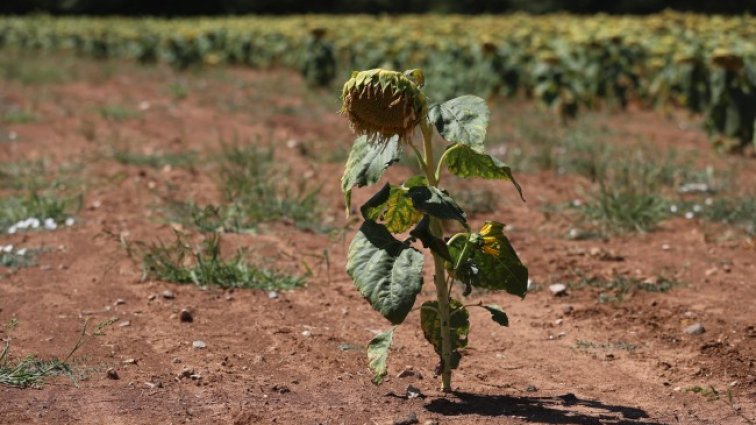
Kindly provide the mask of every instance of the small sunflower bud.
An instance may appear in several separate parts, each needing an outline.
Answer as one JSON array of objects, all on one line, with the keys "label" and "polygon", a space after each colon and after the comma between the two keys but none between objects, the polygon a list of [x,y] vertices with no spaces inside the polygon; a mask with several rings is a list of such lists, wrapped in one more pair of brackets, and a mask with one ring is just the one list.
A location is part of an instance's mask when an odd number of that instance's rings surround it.
[{"label": "small sunflower bud", "polygon": [[425,97],[420,88],[424,82],[422,74],[419,70],[408,71],[404,73],[380,69],[374,69],[366,71],[353,72],[351,77],[344,85],[342,93],[342,114],[347,115],[352,129],[356,134],[363,134],[383,140],[396,136],[405,141],[410,139],[413,130],[427,113],[427,105]]}]

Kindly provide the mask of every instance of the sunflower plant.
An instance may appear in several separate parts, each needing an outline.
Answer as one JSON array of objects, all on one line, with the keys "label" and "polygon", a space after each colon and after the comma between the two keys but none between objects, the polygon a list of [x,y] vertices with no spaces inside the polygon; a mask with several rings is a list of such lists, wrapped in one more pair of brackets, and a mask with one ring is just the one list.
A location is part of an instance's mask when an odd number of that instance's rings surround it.
[{"label": "sunflower plant", "polygon": [[[356,287],[366,300],[394,326],[370,340],[367,353],[374,384],[380,384],[387,373],[387,360],[396,327],[403,322],[414,308],[417,296],[423,284],[424,256],[419,247],[429,249],[433,262],[436,299],[420,305],[420,324],[425,337],[433,346],[440,359],[438,370],[442,378],[442,387],[445,392],[451,391],[451,371],[458,367],[462,354],[460,350],[467,346],[470,326],[468,307],[479,307],[487,311],[498,325],[508,326],[508,317],[501,307],[495,304],[466,305],[454,295],[454,282],[458,283],[462,296],[468,295],[473,287],[505,291],[524,298],[527,288],[528,269],[521,262],[503,231],[504,224],[493,221],[485,222],[481,228],[472,230],[464,211],[449,193],[440,186],[445,170],[458,177],[509,180],[522,198],[521,189],[508,166],[484,151],[484,141],[490,114],[483,98],[466,95],[441,103],[430,103],[423,90],[424,78],[420,69],[403,72],[374,69],[353,73],[342,89],[342,109],[357,137],[352,147],[342,179],[342,188],[349,212],[352,189],[377,183],[387,168],[398,161],[403,153],[414,154],[424,172],[397,184],[387,183],[359,209],[364,220],[350,244],[346,269]],[[456,222],[461,231],[450,235],[444,235],[444,222]],[[444,149],[438,160],[433,152],[440,146]]]}]

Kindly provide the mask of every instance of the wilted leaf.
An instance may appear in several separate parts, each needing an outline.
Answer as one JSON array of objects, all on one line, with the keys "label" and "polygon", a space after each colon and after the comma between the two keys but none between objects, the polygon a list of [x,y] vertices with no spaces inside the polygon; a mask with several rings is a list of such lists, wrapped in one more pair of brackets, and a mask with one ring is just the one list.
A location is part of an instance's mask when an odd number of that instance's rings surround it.
[{"label": "wilted leaf", "polygon": [[523,200],[522,189],[515,179],[511,171],[511,168],[496,158],[487,154],[478,152],[466,145],[456,145],[449,148],[450,150],[447,155],[445,161],[450,172],[459,177],[465,178],[472,177],[480,177],[486,179],[495,179],[510,180],[514,185]]},{"label": "wilted leaf", "polygon": [[[469,332],[469,313],[459,301],[451,299],[449,307],[451,312],[450,321],[451,351],[452,350],[451,368],[453,369],[458,367],[461,356],[457,349],[466,347],[468,343],[467,337]],[[438,312],[438,301],[428,301],[422,304],[421,311],[421,325],[425,338],[433,345],[436,352],[440,357],[442,354],[441,321]]]},{"label": "wilted leaf", "polygon": [[414,208],[412,201],[407,192],[403,187],[386,184],[381,190],[372,197],[361,207],[361,211],[365,219],[374,221],[381,219],[388,230],[392,233],[400,233],[404,232],[421,220],[423,214]]},{"label": "wilted leaf", "polygon": [[492,320],[499,324],[503,326],[509,326],[508,318],[506,314],[500,306],[496,304],[490,304],[482,306],[492,314]]},{"label": "wilted leaf", "polygon": [[452,219],[460,222],[467,228],[466,215],[453,198],[446,192],[432,186],[416,186],[409,189],[409,195],[415,208],[419,211],[441,219]]},{"label": "wilted leaf", "polygon": [[393,237],[383,225],[370,221],[365,221],[350,244],[347,265],[347,272],[353,280],[357,288],[373,307],[394,324],[400,324],[410,311],[421,288],[424,257],[420,252]]},{"label": "wilted leaf", "polygon": [[463,283],[482,288],[494,290],[504,290],[517,296],[524,297],[527,290],[528,270],[521,262],[502,230],[504,226],[500,223],[489,221],[483,225],[479,234],[474,234],[471,238],[474,242],[468,257],[456,271],[452,269],[457,262],[465,244],[465,239],[458,239],[449,245],[449,251],[454,261],[446,264],[455,278]]},{"label": "wilted leaf", "polygon": [[375,336],[369,343],[367,347],[367,352],[369,367],[373,373],[372,382],[377,385],[381,384],[387,372],[387,361],[390,349],[393,339],[393,334],[396,327],[392,327],[391,329]]},{"label": "wilted leaf", "polygon": [[348,209],[351,203],[351,191],[355,186],[360,187],[376,183],[390,165],[398,161],[400,152],[398,137],[392,137],[388,141],[379,143],[371,141],[368,136],[363,135],[357,138],[354,142],[342,176],[341,185]]},{"label": "wilted leaf", "polygon": [[489,121],[490,113],[484,99],[470,95],[465,95],[440,104],[433,105],[429,110],[428,117],[443,138],[449,142],[465,144],[476,150],[482,151],[484,147],[484,142]]}]

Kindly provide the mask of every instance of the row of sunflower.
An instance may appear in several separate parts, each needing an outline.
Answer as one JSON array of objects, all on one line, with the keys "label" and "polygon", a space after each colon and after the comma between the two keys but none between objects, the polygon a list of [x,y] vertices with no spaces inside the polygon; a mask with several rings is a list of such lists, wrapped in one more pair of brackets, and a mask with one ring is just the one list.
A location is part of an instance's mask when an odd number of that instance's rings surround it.
[{"label": "row of sunflower", "polygon": [[180,69],[201,65],[236,64],[258,68],[285,67],[299,69],[312,85],[328,85],[338,75],[346,75],[353,69],[385,68],[392,69],[423,68],[439,102],[467,92],[490,98],[499,95],[522,95],[537,98],[567,121],[581,109],[606,105],[623,109],[631,100],[658,107],[680,106],[706,115],[706,124],[716,143],[732,150],[753,145],[756,114],[756,18],[748,16],[721,17],[669,12],[645,17],[548,15],[464,16],[403,16],[399,17],[343,16],[238,17],[173,19],[0,17],[0,47],[39,52],[69,52],[93,58],[127,58],[146,63],[163,62]]}]

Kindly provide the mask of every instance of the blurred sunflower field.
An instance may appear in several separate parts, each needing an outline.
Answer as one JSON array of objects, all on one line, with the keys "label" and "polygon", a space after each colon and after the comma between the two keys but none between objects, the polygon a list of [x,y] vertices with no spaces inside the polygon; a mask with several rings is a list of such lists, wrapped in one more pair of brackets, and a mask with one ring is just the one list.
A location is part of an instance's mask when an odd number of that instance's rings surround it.
[{"label": "blurred sunflower field", "polygon": [[384,17],[315,15],[311,16],[160,19],[47,17],[0,17],[0,48],[41,54],[63,52],[99,59],[124,58],[146,63],[164,62],[178,69],[225,64],[241,65],[256,68],[290,68],[299,70],[313,85],[326,86],[355,69],[386,68],[395,70],[422,68],[439,102],[467,92],[491,99],[498,96],[523,96],[537,99],[567,121],[584,108],[606,107],[623,109],[632,101],[644,106],[660,108],[681,107],[704,115],[705,125],[716,145],[726,150],[739,150],[756,145],[756,18],[748,15],[726,17],[667,12],[648,16],[501,15],[497,16],[416,15]]}]

